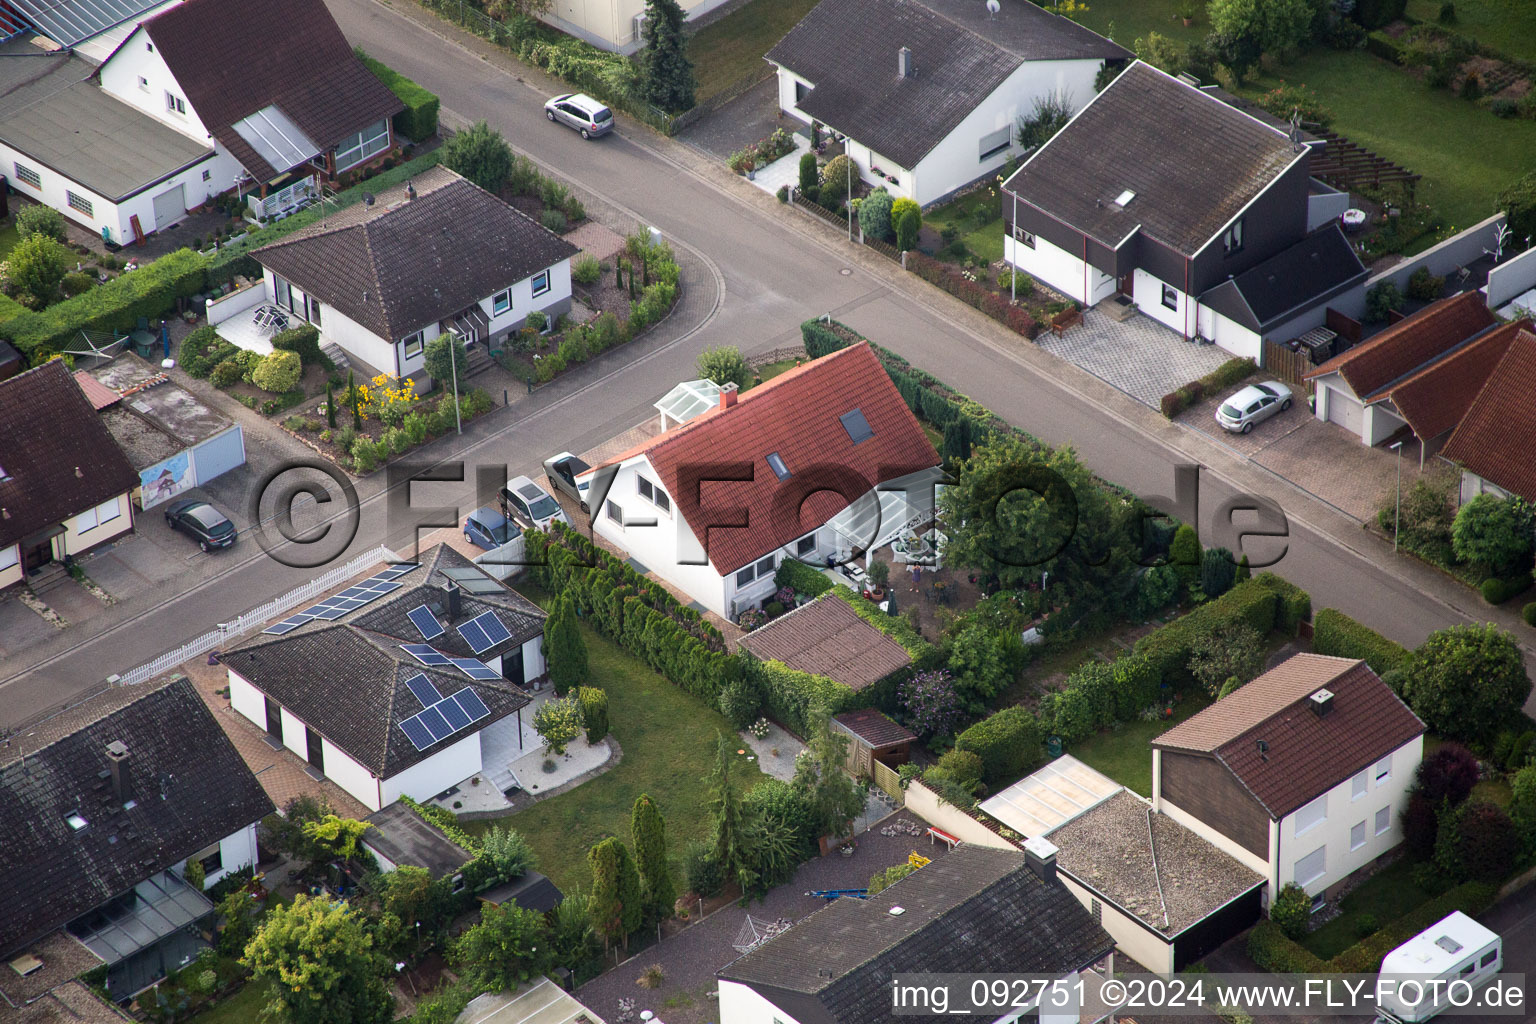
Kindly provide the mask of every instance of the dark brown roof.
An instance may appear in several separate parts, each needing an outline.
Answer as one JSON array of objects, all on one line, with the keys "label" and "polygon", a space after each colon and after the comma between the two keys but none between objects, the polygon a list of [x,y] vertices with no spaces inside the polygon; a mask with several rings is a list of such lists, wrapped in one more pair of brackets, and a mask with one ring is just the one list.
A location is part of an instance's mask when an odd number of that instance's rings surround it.
[{"label": "dark brown roof", "polygon": [[408,865],[425,869],[434,879],[452,875],[471,859],[470,853],[452,841],[433,823],[404,803],[395,802],[371,814],[365,819],[372,827],[363,835],[363,842],[377,854],[381,855],[395,866]]},{"label": "dark brown roof", "polygon": [[877,709],[865,708],[836,715],[834,721],[858,738],[866,745],[876,750],[915,741],[915,735]]},{"label": "dark brown roof", "polygon": [[1488,379],[1448,441],[1443,454],[1466,469],[1510,493],[1536,502],[1536,462],[1531,453],[1536,450],[1536,378],[1536,333],[1521,331]]},{"label": "dark brown roof", "polygon": [[1247,271],[1206,290],[1200,301],[1233,321],[1261,334],[1308,309],[1313,309],[1364,279],[1368,274],[1336,221],[1331,221],[1298,242]]},{"label": "dark brown roof", "polygon": [[[1295,152],[1286,134],[1144,63],[1136,61],[1005,182],[1005,190],[1112,249],[1138,230],[1187,256],[1194,256],[1293,162],[1306,156]],[[1126,190],[1135,195],[1122,209],[1115,201]]]},{"label": "dark brown roof", "polygon": [[1431,440],[1452,429],[1459,423],[1519,332],[1532,328],[1532,321],[1527,319],[1492,328],[1451,353],[1377,395],[1372,402],[1390,399],[1420,439]]},{"label": "dark brown roof", "polygon": [[[1212,754],[1240,781],[1276,821],[1425,732],[1423,723],[1363,661],[1300,653],[1152,741],[1153,747]],[[1333,692],[1332,710],[1320,717],[1306,705],[1311,695],[1322,688]]]},{"label": "dark brown roof", "polygon": [[205,128],[259,181],[268,181],[290,168],[272,166],[231,128],[238,121],[269,106],[276,106],[324,151],[351,134],[403,110],[403,103],[358,59],[322,0],[186,0],[142,23]]},{"label": "dark brown roof", "polygon": [[372,206],[356,204],[253,253],[258,261],[382,338],[395,341],[449,317],[511,285],[570,258],[578,249],[524,214],[445,167],[435,166],[412,181],[417,198],[408,201],[405,184],[381,193]]},{"label": "dark brown roof", "polygon": [[0,549],[39,531],[53,526],[137,487],[140,478],[61,359],[53,361],[0,382],[0,509]]},{"label": "dark brown roof", "polygon": [[839,596],[830,592],[740,638],[739,644],[758,659],[778,661],[792,668],[834,679],[857,691],[875,683],[910,664],[910,656],[897,642],[864,620]]},{"label": "dark brown roof", "polygon": [[1306,374],[1308,380],[1338,371],[1357,398],[1367,399],[1497,322],[1487,307],[1480,292],[1468,291],[1436,302],[1392,325],[1364,342],[1329,360]]},{"label": "dark brown roof", "polygon": [[[0,957],[94,908],[154,874],[271,813],[274,806],[191,683],[182,677],[125,705],[111,692],[63,714],[68,731],[45,745],[36,745],[33,736],[17,737],[0,748],[0,902]],[[112,795],[106,747],[115,741],[125,744],[135,806],[128,810]],[[65,819],[75,811],[89,823],[77,832]]]}]

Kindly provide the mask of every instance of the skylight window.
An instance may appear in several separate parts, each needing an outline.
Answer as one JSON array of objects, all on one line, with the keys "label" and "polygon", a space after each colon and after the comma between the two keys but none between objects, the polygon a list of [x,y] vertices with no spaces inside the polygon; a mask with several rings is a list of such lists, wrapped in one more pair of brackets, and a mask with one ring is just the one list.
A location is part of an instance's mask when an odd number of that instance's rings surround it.
[{"label": "skylight window", "polygon": [[872,437],[874,433],[863,413],[858,407],[840,416],[840,420],[851,441],[856,445]]},{"label": "skylight window", "polygon": [[84,829],[88,824],[88,820],[81,815],[79,811],[73,811],[65,816],[66,823],[70,826],[72,830],[77,832]]},{"label": "skylight window", "polygon": [[1128,189],[1121,192],[1117,197],[1115,201],[1116,205],[1123,207],[1127,206],[1135,197],[1136,193],[1132,190]]},{"label": "skylight window", "polygon": [[780,454],[776,451],[768,455],[766,460],[770,467],[775,473],[779,480],[784,480],[790,477],[791,474]]}]

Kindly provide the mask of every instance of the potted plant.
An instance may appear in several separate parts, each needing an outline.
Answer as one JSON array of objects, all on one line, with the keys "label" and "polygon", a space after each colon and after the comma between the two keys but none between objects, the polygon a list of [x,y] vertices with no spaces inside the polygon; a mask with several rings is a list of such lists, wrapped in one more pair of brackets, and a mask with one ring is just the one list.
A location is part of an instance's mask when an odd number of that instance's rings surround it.
[{"label": "potted plant", "polygon": [[877,560],[871,564],[867,574],[871,584],[869,593],[870,599],[877,602],[886,599],[886,589],[889,579],[890,563]]},{"label": "potted plant", "polygon": [[1177,11],[1184,27],[1191,27],[1195,18],[1198,13],[1198,6],[1195,0],[1181,0],[1178,6]]}]

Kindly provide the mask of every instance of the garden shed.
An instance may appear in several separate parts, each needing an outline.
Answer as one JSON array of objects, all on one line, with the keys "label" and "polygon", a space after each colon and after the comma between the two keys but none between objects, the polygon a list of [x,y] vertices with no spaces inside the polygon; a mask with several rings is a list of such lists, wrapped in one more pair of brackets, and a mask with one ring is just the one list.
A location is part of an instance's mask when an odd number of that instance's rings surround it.
[{"label": "garden shed", "polygon": [[867,708],[839,714],[832,719],[833,728],[851,737],[848,753],[848,768],[854,774],[861,777],[873,775],[875,761],[893,770],[909,761],[911,744],[917,740],[915,735],[877,709]]}]

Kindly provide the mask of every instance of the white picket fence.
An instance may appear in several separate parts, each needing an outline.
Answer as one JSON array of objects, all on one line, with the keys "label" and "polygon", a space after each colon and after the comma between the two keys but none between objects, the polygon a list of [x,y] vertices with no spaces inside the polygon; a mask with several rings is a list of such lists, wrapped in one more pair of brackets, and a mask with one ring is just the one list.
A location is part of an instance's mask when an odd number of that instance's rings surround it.
[{"label": "white picket fence", "polygon": [[109,677],[108,682],[117,685],[131,685],[149,681],[189,659],[223,646],[275,617],[357,575],[367,568],[396,557],[388,548],[380,545],[282,595],[227,622],[172,651],[167,652],[148,663],[121,674]]}]

